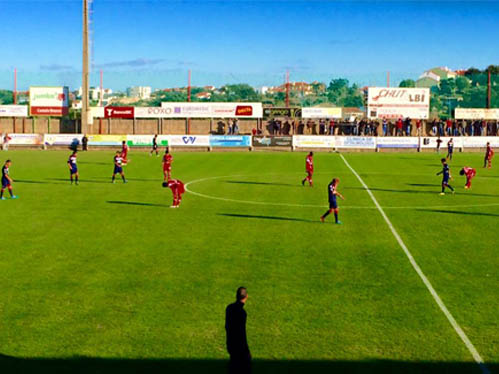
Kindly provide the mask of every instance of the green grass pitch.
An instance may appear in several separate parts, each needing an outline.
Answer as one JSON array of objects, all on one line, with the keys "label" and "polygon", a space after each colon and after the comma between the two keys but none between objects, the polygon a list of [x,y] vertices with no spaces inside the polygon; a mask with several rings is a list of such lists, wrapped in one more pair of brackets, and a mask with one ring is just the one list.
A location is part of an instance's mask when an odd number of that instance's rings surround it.
[{"label": "green grass pitch", "polygon": [[[131,150],[125,171],[129,184],[110,184],[113,152],[79,152],[80,186],[70,186],[66,162],[70,151],[12,151],[0,153],[0,162],[12,158],[11,174],[19,200],[0,201],[0,372],[185,373],[224,373],[227,357],[225,349],[224,310],[241,284],[249,289],[247,334],[254,361],[254,373],[480,373],[480,369],[412,267],[372,200],[337,153],[316,153],[314,188],[301,186],[306,153],[174,153],[173,176],[189,184],[180,209],[170,209],[171,191],[162,187],[161,158]],[[370,188],[420,266],[492,372],[499,372],[499,168],[482,169],[483,154],[458,153],[450,163],[457,194],[440,196],[439,154],[387,154],[345,153],[345,157]],[[333,176],[340,178],[339,190],[347,200],[339,202],[342,225],[334,225],[332,214],[324,225],[318,221],[327,204],[327,185]],[[478,168],[471,191],[464,190],[464,178],[457,174],[464,165]]]}]

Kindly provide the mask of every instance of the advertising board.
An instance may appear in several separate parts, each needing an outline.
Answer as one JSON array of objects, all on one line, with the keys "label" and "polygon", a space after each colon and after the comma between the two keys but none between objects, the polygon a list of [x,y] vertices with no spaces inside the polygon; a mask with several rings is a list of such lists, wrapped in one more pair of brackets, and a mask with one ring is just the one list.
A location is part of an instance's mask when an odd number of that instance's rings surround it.
[{"label": "advertising board", "polygon": [[380,148],[418,148],[419,144],[419,137],[377,137],[377,147]]},{"label": "advertising board", "polygon": [[[463,146],[463,138],[461,137],[442,137],[441,136],[440,141],[441,139],[440,148],[444,150],[447,149],[447,145],[450,139],[453,138],[454,148],[462,148]],[[437,147],[437,137],[425,137],[421,139],[421,148],[432,148],[436,149]]]},{"label": "advertising board", "polygon": [[495,109],[473,108],[455,108],[455,119],[482,120],[499,120],[499,109]]},{"label": "advertising board", "polygon": [[0,105],[0,117],[27,117],[28,115],[28,106],[26,105]]},{"label": "advertising board", "polygon": [[297,136],[293,136],[293,146],[303,148],[335,148],[335,136],[313,136],[299,135]]},{"label": "advertising board", "polygon": [[466,137],[462,138],[464,148],[485,148],[488,141],[490,143],[491,147],[496,148],[494,147],[499,147],[499,137],[494,137],[479,136],[475,137]]},{"label": "advertising board", "polygon": [[107,118],[116,118],[129,119],[133,119],[134,117],[134,107],[117,107],[109,106],[104,108],[104,117]]},{"label": "advertising board", "polygon": [[293,136],[252,136],[252,145],[255,147],[291,147],[293,144]]},{"label": "advertising board", "polygon": [[368,118],[380,118],[395,119],[408,117],[414,119],[428,119],[429,115],[430,93],[429,88],[401,88],[379,87],[368,87]]},{"label": "advertising board", "polygon": [[29,91],[30,113],[31,116],[63,116],[68,114],[68,104],[69,92],[68,87],[64,86],[56,87],[37,87],[30,87]]},{"label": "advertising board", "polygon": [[27,134],[21,133],[9,133],[10,141],[9,139],[9,144],[12,145],[42,145],[43,143],[43,135],[39,134],[25,133]]},{"label": "advertising board", "polygon": [[[149,118],[220,118],[262,118],[263,112],[262,103],[243,103],[229,102],[225,103],[221,102],[215,103],[197,103],[175,102],[162,102],[161,105],[162,111],[157,111],[157,117],[146,117]],[[147,110],[138,112],[142,115],[150,114],[150,108]]]},{"label": "advertising board", "polygon": [[210,146],[215,147],[247,147],[251,146],[251,136],[240,136],[234,135],[236,136],[226,135],[228,136],[220,135],[209,136]]},{"label": "advertising board", "polygon": [[376,137],[352,136],[335,136],[335,148],[351,148],[372,149],[376,148]]},{"label": "advertising board", "polygon": [[[126,138],[127,145],[131,147],[146,147],[144,146],[152,147],[154,135],[127,135]],[[165,147],[169,145],[168,135],[158,135],[157,139],[157,143],[159,147]]]},{"label": "advertising board", "polygon": [[311,107],[303,107],[302,110],[302,118],[314,118],[319,119],[332,118],[337,119],[342,118],[342,108],[340,107],[331,108]]},{"label": "advertising board", "polygon": [[43,138],[43,144],[51,146],[62,146],[77,145],[81,144],[81,140],[83,136],[82,134],[45,134]]},{"label": "advertising board", "polygon": [[264,108],[263,111],[263,116],[265,119],[269,119],[277,117],[300,118],[301,118],[302,114],[302,109],[297,107],[290,108],[282,107],[274,107],[270,108]]},{"label": "advertising board", "polygon": [[88,145],[95,146],[120,146],[122,145],[122,141],[127,140],[127,135],[89,135],[88,138]]},{"label": "advertising board", "polygon": [[210,136],[206,135],[169,135],[168,138],[170,146],[195,147],[206,147],[210,146]]}]

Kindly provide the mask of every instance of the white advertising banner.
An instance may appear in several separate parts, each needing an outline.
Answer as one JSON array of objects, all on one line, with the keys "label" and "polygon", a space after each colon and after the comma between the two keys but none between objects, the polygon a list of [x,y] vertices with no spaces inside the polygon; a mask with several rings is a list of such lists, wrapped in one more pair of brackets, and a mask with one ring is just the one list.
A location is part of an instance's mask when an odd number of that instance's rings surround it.
[{"label": "white advertising banner", "polygon": [[23,134],[15,133],[13,134],[9,133],[9,137],[12,139],[8,141],[10,145],[42,145],[43,139],[43,135],[39,134]]},{"label": "white advertising banner", "polygon": [[464,148],[484,148],[486,147],[486,143],[489,142],[492,148],[493,147],[499,147],[499,137],[492,137],[478,136],[476,137],[463,137],[463,144]]},{"label": "white advertising banner", "polygon": [[499,109],[494,109],[472,108],[455,108],[455,118],[458,119],[481,120],[499,120]]},{"label": "white advertising banner", "polygon": [[342,108],[340,107],[331,108],[309,107],[303,107],[302,110],[302,118],[315,118],[319,119],[324,118],[333,118],[337,119],[342,118]]},{"label": "white advertising banner", "polygon": [[168,135],[168,146],[177,146],[206,147],[210,146],[210,136],[206,135]]},{"label": "white advertising banner", "polygon": [[29,91],[30,109],[30,115],[35,116],[62,116],[68,114],[68,106],[69,92],[68,87],[30,87]]},{"label": "white advertising banner", "polygon": [[28,115],[28,106],[26,105],[0,105],[0,117],[27,117]]},{"label": "white advertising banner", "polygon": [[[440,148],[446,150],[447,148],[448,143],[451,138],[453,139],[454,147],[455,148],[462,148],[463,146],[463,138],[461,137],[440,137],[441,142],[440,143]],[[437,144],[438,137],[423,137],[421,141],[421,148],[432,148],[436,149],[438,142]]]},{"label": "white advertising banner", "polygon": [[377,137],[377,147],[380,148],[418,148],[419,142],[419,137]]},{"label": "white advertising banner", "polygon": [[335,148],[335,136],[309,136],[299,135],[297,136],[293,136],[293,147],[310,148]]},{"label": "white advertising banner", "polygon": [[335,136],[335,148],[345,148],[376,149],[376,137],[351,136]]},{"label": "white advertising banner", "polygon": [[430,92],[429,88],[400,88],[378,87],[368,87],[368,118],[382,118],[395,119],[408,117],[414,119],[428,119],[429,115],[430,97]]},{"label": "white advertising banner", "polygon": [[[149,118],[156,118],[160,117],[167,118],[263,118],[263,108],[261,103],[202,103],[198,102],[194,103],[178,102],[162,102],[161,107],[164,111],[157,111],[157,115],[154,117],[146,117]],[[151,108],[145,108],[148,110],[144,113],[141,108],[140,113],[151,115]],[[137,116],[137,111],[138,107],[136,109],[136,118]]]},{"label": "white advertising banner", "polygon": [[104,118],[105,116],[104,107],[90,107],[90,116],[93,118]]},{"label": "white advertising banner", "polygon": [[43,141],[45,145],[54,146],[62,146],[77,145],[81,144],[81,140],[83,136],[82,134],[45,134]]},{"label": "white advertising banner", "polygon": [[[126,135],[126,141],[128,146],[133,147],[138,146],[143,147],[145,146],[152,147],[154,135],[153,134],[149,135]],[[168,136],[166,135],[158,135],[156,140],[159,147],[165,147],[169,145]]]}]

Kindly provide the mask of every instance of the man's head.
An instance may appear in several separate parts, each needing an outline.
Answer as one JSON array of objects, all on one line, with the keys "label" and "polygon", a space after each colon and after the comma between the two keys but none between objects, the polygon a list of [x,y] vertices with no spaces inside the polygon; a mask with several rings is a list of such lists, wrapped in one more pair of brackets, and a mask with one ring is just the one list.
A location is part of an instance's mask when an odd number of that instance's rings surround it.
[{"label": "man's head", "polygon": [[332,180],[332,184],[335,186],[339,184],[339,178],[333,178]]},{"label": "man's head", "polygon": [[122,153],[120,151],[116,151],[116,155],[120,155]]},{"label": "man's head", "polygon": [[247,289],[244,287],[240,287],[237,289],[236,296],[236,300],[241,302],[244,304],[247,300],[248,296]]},{"label": "man's head", "polygon": [[485,145],[489,146],[490,144],[490,142],[486,142],[488,143]]},{"label": "man's head", "polygon": [[464,168],[462,168],[459,173],[462,177],[465,173],[465,172]]},{"label": "man's head", "polygon": [[309,156],[313,156],[313,152],[311,152],[310,151]]},{"label": "man's head", "polygon": [[446,162],[446,158],[442,158],[441,161],[442,164],[445,164]]},{"label": "man's head", "polygon": [[6,160],[5,164],[8,168],[11,164],[11,160],[9,158],[8,160]]},{"label": "man's head", "polygon": [[122,145],[125,145],[126,143],[126,141],[124,139],[122,142]]},{"label": "man's head", "polygon": [[73,155],[77,155],[77,151],[75,149],[73,152]]},{"label": "man's head", "polygon": [[165,152],[165,154],[168,154],[169,153],[169,149],[170,148],[166,147]]}]

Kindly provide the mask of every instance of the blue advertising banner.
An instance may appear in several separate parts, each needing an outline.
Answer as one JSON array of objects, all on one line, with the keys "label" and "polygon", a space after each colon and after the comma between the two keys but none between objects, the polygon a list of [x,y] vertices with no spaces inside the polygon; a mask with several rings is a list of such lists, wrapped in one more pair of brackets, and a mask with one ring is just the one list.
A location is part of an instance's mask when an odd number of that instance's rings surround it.
[{"label": "blue advertising banner", "polygon": [[251,136],[247,136],[227,135],[228,136],[220,135],[210,136],[210,146],[215,147],[251,147]]}]

